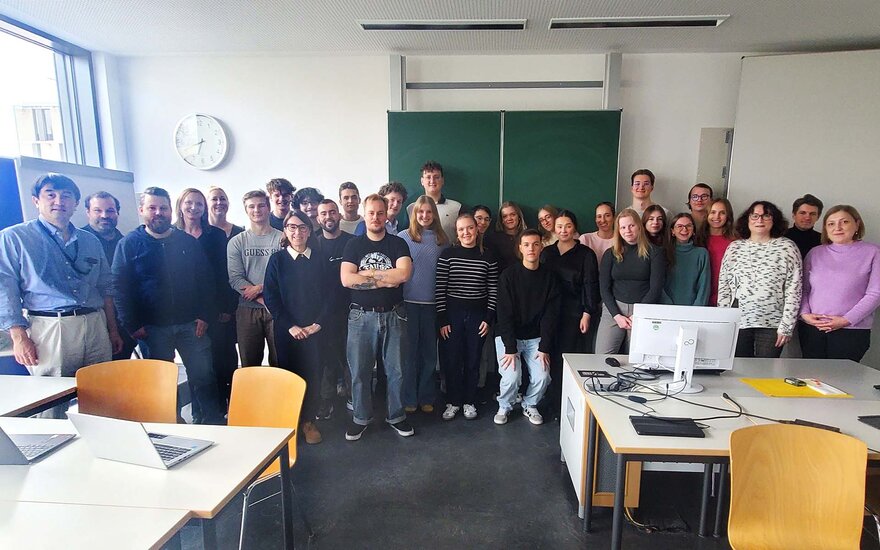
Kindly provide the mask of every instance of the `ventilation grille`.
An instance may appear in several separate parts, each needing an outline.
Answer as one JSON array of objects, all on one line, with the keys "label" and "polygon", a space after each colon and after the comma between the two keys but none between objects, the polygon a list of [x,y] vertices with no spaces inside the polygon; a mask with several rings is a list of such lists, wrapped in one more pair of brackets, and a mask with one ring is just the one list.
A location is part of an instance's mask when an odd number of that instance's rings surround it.
[{"label": "ventilation grille", "polygon": [[706,15],[700,16],[645,17],[634,17],[628,18],[620,17],[598,18],[551,18],[550,25],[550,30],[567,29],[610,29],[633,28],[669,28],[692,27],[717,27],[727,19],[730,15]]},{"label": "ventilation grille", "polygon": [[514,19],[512,20],[420,20],[398,21],[357,21],[363,30],[370,31],[466,31],[525,30],[527,19]]}]

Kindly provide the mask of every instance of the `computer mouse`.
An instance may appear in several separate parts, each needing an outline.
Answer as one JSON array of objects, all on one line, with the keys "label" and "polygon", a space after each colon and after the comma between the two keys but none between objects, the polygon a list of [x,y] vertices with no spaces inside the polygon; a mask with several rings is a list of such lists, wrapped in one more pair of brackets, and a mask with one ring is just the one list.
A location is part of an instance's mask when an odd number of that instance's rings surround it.
[{"label": "computer mouse", "polygon": [[612,367],[619,368],[621,365],[619,361],[615,358],[613,357],[609,357],[605,359],[605,363],[608,365]]}]

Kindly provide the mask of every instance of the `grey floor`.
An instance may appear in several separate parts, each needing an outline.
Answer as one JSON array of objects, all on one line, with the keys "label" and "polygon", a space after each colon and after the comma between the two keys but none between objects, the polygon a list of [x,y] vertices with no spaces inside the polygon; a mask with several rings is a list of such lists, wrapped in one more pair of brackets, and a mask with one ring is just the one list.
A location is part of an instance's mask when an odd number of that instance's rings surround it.
[{"label": "grey floor", "polygon": [[[491,420],[496,408],[490,404],[479,407],[480,418],[467,422],[460,416],[449,422],[441,420],[438,411],[431,415],[416,413],[409,417],[417,435],[402,439],[382,421],[370,426],[359,442],[345,442],[344,433],[348,413],[341,402],[332,419],[319,423],[325,441],[312,447],[300,442],[300,456],[293,474],[299,502],[305,509],[316,535],[309,543],[299,516],[295,514],[296,544],[302,548],[537,548],[560,549],[589,547],[604,548],[610,544],[610,512],[599,510],[592,534],[584,535],[576,515],[576,498],[565,468],[559,459],[558,422],[533,427],[517,408],[506,426],[496,426]],[[644,473],[642,484],[642,505],[636,512],[636,519],[678,532],[645,533],[628,524],[623,528],[625,548],[728,548],[726,541],[696,536],[700,474],[676,473]],[[272,549],[280,547],[280,507],[276,496],[251,509],[246,530],[245,548]],[[216,520],[219,548],[237,548],[240,521],[241,497],[232,501]],[[183,548],[201,548],[201,532],[198,524],[184,527],[181,538]]]}]

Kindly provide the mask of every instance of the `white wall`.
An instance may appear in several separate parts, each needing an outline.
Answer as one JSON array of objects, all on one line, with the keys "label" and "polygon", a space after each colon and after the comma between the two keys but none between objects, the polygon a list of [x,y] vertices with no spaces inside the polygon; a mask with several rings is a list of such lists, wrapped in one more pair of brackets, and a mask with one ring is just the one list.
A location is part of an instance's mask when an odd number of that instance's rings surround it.
[{"label": "white wall", "polygon": [[[152,185],[166,187],[173,195],[189,186],[205,189],[210,185],[224,186],[235,206],[244,192],[261,187],[272,177],[285,177],[298,187],[316,187],[335,199],[340,182],[355,181],[364,193],[374,192],[387,178],[387,112],[389,100],[389,64],[386,56],[354,57],[234,56],[166,56],[117,59],[117,92],[122,99],[129,169],[135,174],[135,187],[139,190]],[[180,159],[173,146],[172,133],[178,120],[192,111],[210,114],[223,121],[232,145],[228,159],[218,168],[210,171],[195,170]],[[238,224],[245,221],[243,210],[232,207],[229,218]]]},{"label": "white wall", "polygon": [[621,102],[623,110],[618,190],[618,206],[628,206],[631,202],[629,175],[639,168],[650,168],[657,177],[653,199],[674,212],[685,210],[685,194],[696,181],[701,127],[733,127],[741,68],[741,54],[636,54],[623,56],[621,76]]},{"label": "white wall", "polygon": [[[603,81],[606,56],[599,54],[587,55],[447,56],[406,56],[407,82],[530,82]],[[407,94],[407,110],[414,111],[500,110],[586,110],[602,108],[602,88],[597,88],[504,88],[498,89],[409,90]]]}]

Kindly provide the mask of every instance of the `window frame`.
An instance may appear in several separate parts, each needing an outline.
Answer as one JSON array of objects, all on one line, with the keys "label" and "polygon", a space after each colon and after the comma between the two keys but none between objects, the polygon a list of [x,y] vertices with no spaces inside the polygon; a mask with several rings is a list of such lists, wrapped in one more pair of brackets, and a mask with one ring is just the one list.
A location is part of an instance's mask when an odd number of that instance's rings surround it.
[{"label": "window frame", "polygon": [[104,167],[104,155],[101,146],[101,131],[98,116],[98,108],[95,90],[94,70],[91,51],[66,41],[21,22],[0,14],[0,32],[50,50],[54,53],[54,64],[64,139],[67,150],[67,162],[89,166]]}]

